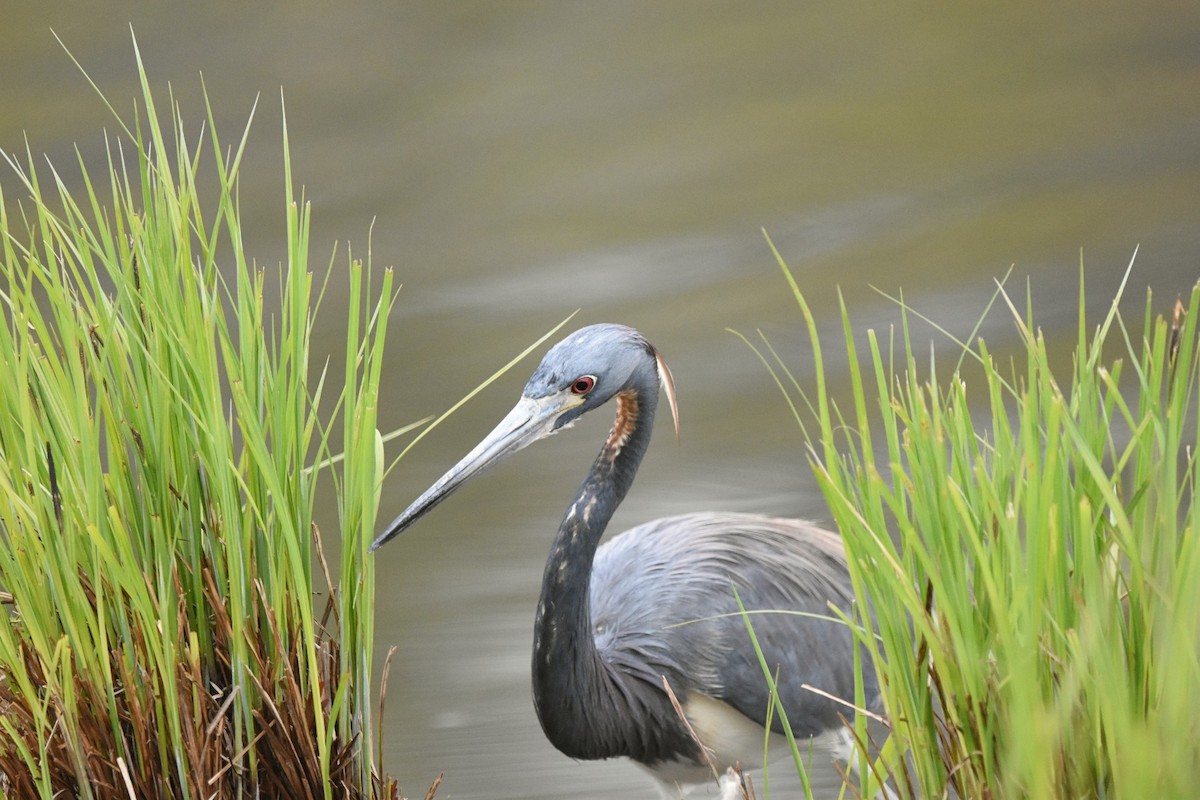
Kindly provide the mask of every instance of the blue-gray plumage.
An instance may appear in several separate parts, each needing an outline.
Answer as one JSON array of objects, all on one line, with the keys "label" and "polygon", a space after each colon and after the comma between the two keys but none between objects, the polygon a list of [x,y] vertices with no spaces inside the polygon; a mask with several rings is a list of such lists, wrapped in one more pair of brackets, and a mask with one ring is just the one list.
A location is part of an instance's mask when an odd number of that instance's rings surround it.
[{"label": "blue-gray plumage", "polygon": [[[616,422],[559,527],[546,564],[534,632],[533,698],[544,732],[557,749],[581,760],[628,756],[671,784],[702,782],[740,761],[748,766],[761,758],[769,691],[732,593],[735,586],[747,609],[808,612],[804,614],[760,614],[751,619],[772,670],[778,671],[779,689],[794,733],[830,750],[845,743],[840,718],[847,708],[803,687],[806,683],[839,698],[855,699],[852,636],[843,624],[828,619],[830,604],[848,611],[853,598],[841,540],[834,534],[799,521],[750,514],[702,513],[660,519],[634,528],[597,547],[608,522],[629,489],[649,441],[660,389],[665,389],[674,415],[677,409],[670,374],[656,350],[634,329],[610,324],[584,327],[552,348],[531,377],[518,404],[478,446],[402,513],[371,546],[373,550],[395,536],[477,472],[536,440],[569,426],[576,418],[611,399],[617,399]],[[664,679],[682,705],[688,724],[681,720],[664,688]],[[866,695],[876,694],[873,669],[863,669]],[[706,761],[695,737],[711,751]],[[772,729],[782,731],[775,715]]]}]

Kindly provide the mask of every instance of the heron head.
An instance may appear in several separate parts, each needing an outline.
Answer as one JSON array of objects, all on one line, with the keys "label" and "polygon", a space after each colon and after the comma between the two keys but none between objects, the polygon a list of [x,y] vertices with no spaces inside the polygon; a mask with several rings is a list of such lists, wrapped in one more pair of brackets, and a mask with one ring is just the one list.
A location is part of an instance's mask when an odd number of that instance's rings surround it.
[{"label": "heron head", "polygon": [[633,390],[639,393],[644,403],[656,403],[660,385],[665,387],[674,413],[675,407],[673,382],[664,362],[653,347],[639,332],[629,327],[613,324],[595,324],[576,331],[551,348],[531,377],[523,392],[523,399],[543,402],[558,410],[549,434],[569,427],[576,419],[622,392]]},{"label": "heron head", "polygon": [[635,329],[613,324],[597,324],[577,330],[550,349],[528,382],[519,401],[503,420],[466,456],[407,508],[372,544],[371,549],[376,549],[405,529],[465,482],[491,465],[538,440],[570,426],[576,419],[622,392],[635,391],[644,404],[655,404],[660,386],[666,390],[678,433],[678,420],[673,381],[665,363],[654,348]]}]

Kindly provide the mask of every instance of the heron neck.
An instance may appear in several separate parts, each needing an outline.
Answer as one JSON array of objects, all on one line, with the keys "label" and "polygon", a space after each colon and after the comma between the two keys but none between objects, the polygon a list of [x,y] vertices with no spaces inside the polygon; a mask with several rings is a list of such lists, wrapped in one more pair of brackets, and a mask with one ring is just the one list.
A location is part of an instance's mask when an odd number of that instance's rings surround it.
[{"label": "heron neck", "polygon": [[534,701],[543,730],[558,750],[577,758],[592,759],[634,754],[625,752],[630,738],[613,727],[631,697],[620,676],[600,659],[593,637],[589,598],[593,559],[606,526],[630,487],[649,441],[657,395],[630,391],[618,395],[617,413],[613,428],[561,523],[547,560],[536,621],[533,660]]}]

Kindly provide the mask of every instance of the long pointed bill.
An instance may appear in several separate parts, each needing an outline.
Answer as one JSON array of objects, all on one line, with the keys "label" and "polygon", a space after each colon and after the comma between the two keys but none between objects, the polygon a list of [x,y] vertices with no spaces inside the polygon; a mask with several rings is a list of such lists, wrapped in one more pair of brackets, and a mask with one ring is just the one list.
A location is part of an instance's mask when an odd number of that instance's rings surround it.
[{"label": "long pointed bill", "polygon": [[389,525],[369,548],[374,551],[403,531],[466,482],[493,464],[554,432],[554,423],[573,401],[583,402],[581,398],[570,396],[550,395],[542,398],[523,397],[496,427],[467,455],[426,491]]}]

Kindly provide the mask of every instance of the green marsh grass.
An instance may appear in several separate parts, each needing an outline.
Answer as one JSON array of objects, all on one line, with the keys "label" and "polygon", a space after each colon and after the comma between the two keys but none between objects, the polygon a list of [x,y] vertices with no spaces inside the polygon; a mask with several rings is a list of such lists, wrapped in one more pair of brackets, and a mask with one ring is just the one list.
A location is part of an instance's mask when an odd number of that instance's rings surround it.
[{"label": "green marsh grass", "polygon": [[[309,269],[309,207],[293,188],[284,127],[286,262],[270,270],[253,265],[243,248],[237,181],[249,127],[231,147],[217,138],[211,110],[193,142],[174,101],[160,114],[139,58],[142,112],[108,141],[108,162],[97,172],[80,161],[81,191],[32,155],[5,156],[10,172],[0,204],[0,365],[0,771],[0,789],[6,797],[78,798],[398,797],[396,782],[381,779],[371,759],[376,723],[372,694],[374,564],[368,556],[383,468],[376,413],[386,321],[395,296],[392,275],[350,258],[344,375],[310,372],[312,327],[323,289]],[[340,535],[317,530],[313,506],[322,480],[334,486]],[[337,580],[327,570],[321,542],[336,542]],[[318,416],[324,392],[335,411],[332,419]],[[332,454],[335,425],[342,454]],[[263,301],[271,288],[278,306]]]},{"label": "green marsh grass", "polygon": [[890,737],[873,769],[890,778],[900,796],[916,798],[1191,798],[1200,784],[1200,550],[1196,504],[1200,361],[1196,345],[1200,289],[1167,312],[1147,294],[1142,323],[1132,327],[1120,309],[1120,292],[1102,320],[1087,321],[1081,269],[1078,324],[1071,363],[1050,356],[1031,301],[1019,306],[1001,285],[992,312],[1010,314],[1022,347],[1012,361],[995,359],[983,339],[961,342],[944,335],[962,357],[949,375],[919,357],[908,323],[916,314],[903,305],[900,329],[859,335],[842,303],[843,339],[849,374],[849,394],[839,402],[829,384],[816,322],[798,284],[779,258],[810,332],[816,387],[808,394],[766,342],[757,349],[788,397],[807,440],[811,462],[845,544],[860,609],[853,626],[879,672]]}]

